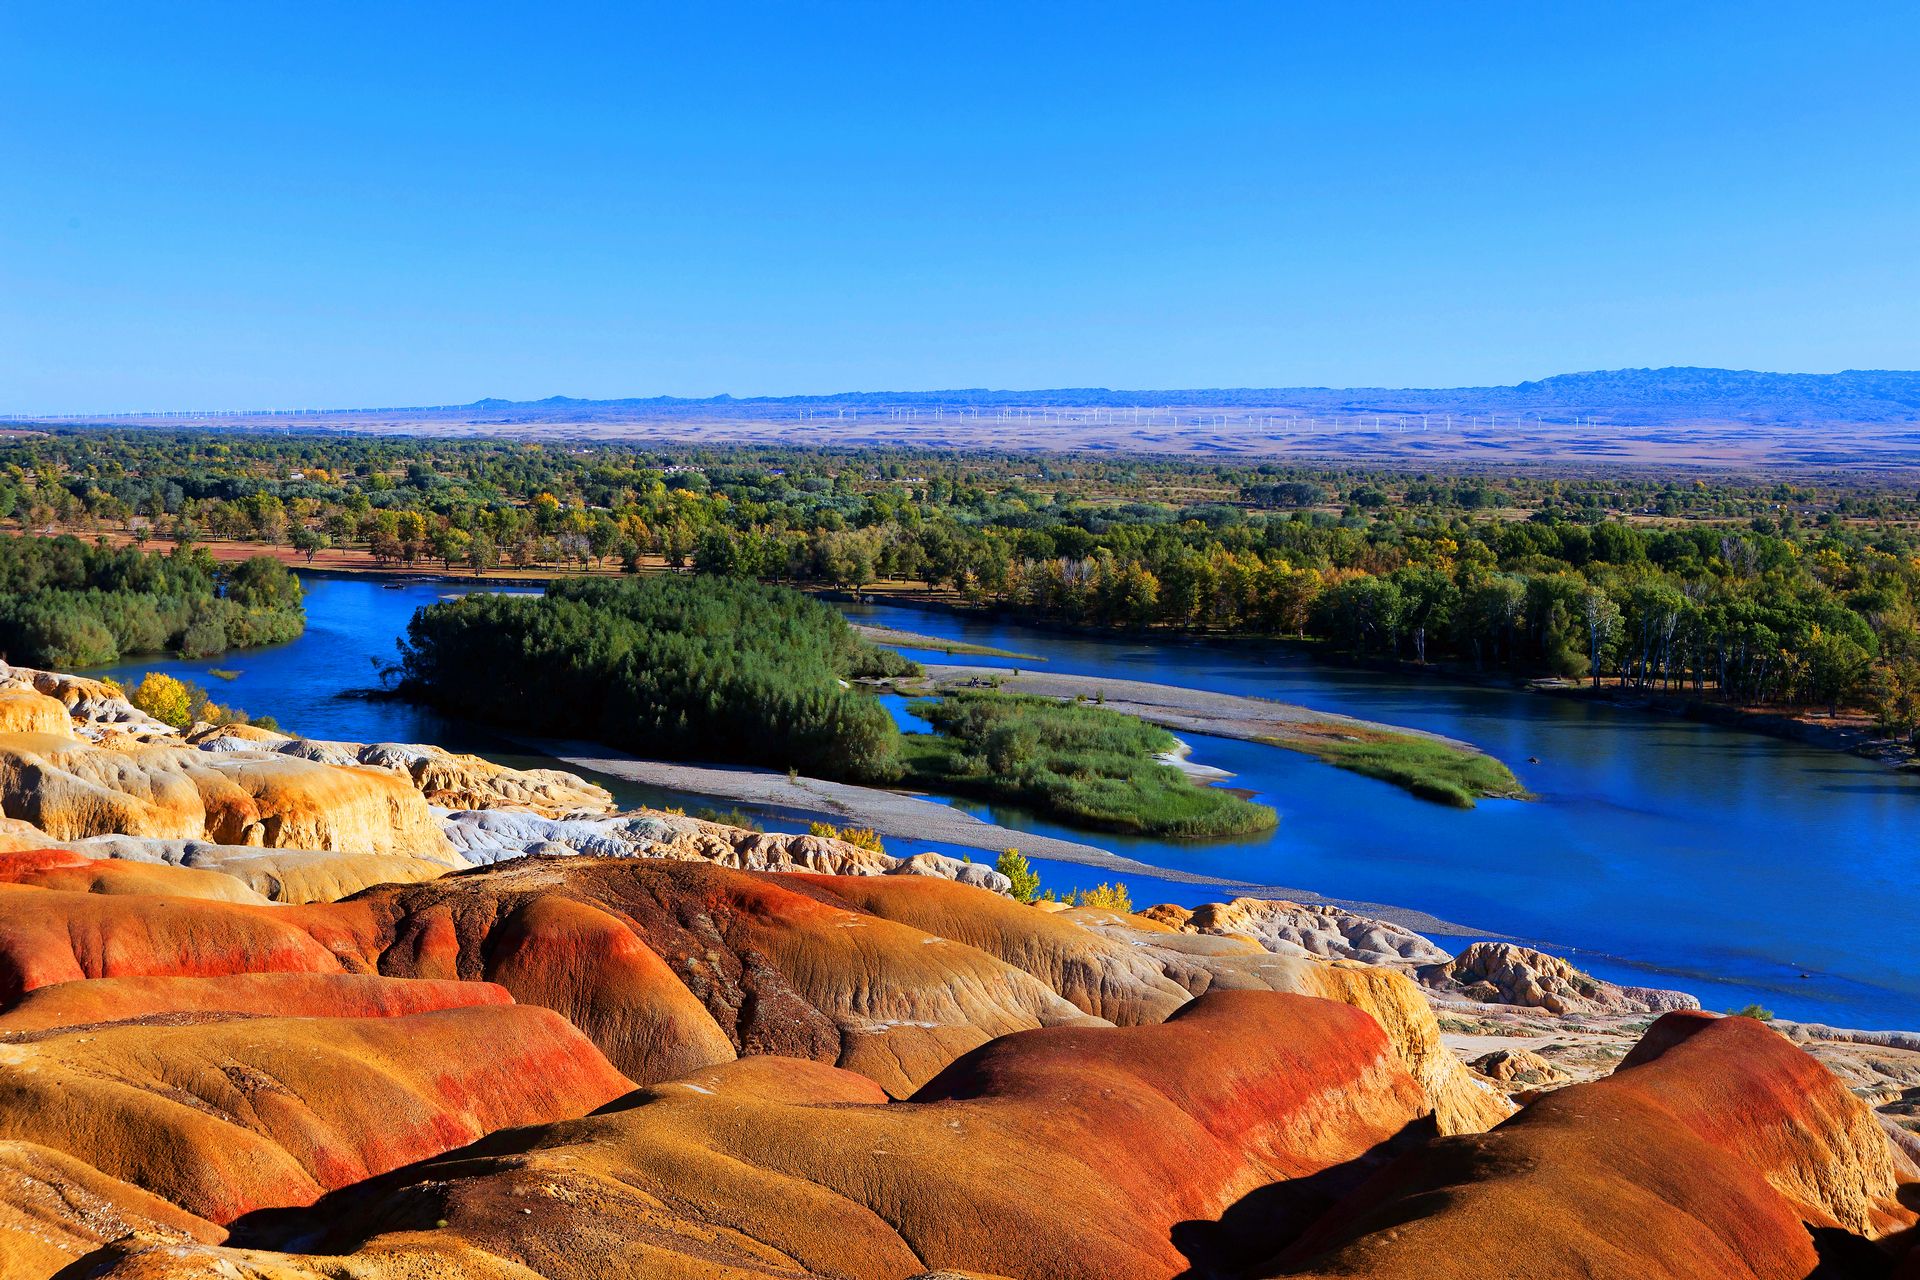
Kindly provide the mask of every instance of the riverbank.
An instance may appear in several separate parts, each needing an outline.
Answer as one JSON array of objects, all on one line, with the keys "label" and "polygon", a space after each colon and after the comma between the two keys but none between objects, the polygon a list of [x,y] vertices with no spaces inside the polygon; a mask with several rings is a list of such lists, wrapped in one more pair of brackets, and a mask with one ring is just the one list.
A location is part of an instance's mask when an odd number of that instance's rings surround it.
[{"label": "riverbank", "polygon": [[[1435,677],[1481,686],[1541,692],[1556,696],[1603,699],[1618,707],[1675,715],[1859,756],[1898,770],[1920,770],[1920,748],[1874,735],[1871,718],[1857,710],[1844,710],[1837,725],[1822,723],[1811,713],[1729,705],[1705,699],[1604,685],[1597,692],[1583,682],[1483,672],[1463,664],[1373,660],[1331,654],[1323,644],[1290,636],[1266,636],[1150,629],[1134,633],[1079,626],[968,600],[958,592],[896,582],[877,582],[855,590],[800,584],[798,588],[829,602],[884,604],[934,610],[985,621],[1006,620],[1037,630],[1080,636],[1188,640],[1227,645],[1282,645],[1334,666]],[[427,564],[401,565],[377,560],[363,548],[327,548],[310,560],[290,547],[224,540],[196,542],[222,563],[269,555],[308,577],[538,589],[566,577],[621,578],[625,573],[618,565],[568,569],[496,567],[480,574]],[[898,639],[873,637],[877,642],[958,654],[1045,662],[1041,656],[898,631]],[[135,542],[122,531],[64,531],[84,539],[103,538],[116,546]],[[643,557],[641,573],[675,572],[661,556]],[[148,538],[140,545],[158,552],[174,545],[165,538]]]},{"label": "riverbank", "polygon": [[1481,938],[1497,935],[1411,908],[1336,898],[1305,889],[1225,878],[1144,863],[1089,844],[1002,826],[920,795],[746,767],[699,765],[649,760],[595,743],[511,736],[509,740],[535,754],[574,768],[645,786],[708,796],[723,801],[832,817],[843,824],[867,827],[889,839],[940,843],[981,850],[989,858],[1006,847],[1017,847],[1029,856],[1094,868],[1103,872],[1149,877],[1171,883],[1222,888],[1238,896],[1288,899],[1306,905],[1336,906],[1433,936]]},{"label": "riverbank", "polygon": [[891,686],[902,692],[948,692],[987,687],[1067,701],[1082,700],[1170,729],[1258,742],[1306,754],[1324,762],[1399,785],[1417,796],[1465,808],[1481,798],[1526,799],[1529,794],[1503,763],[1469,743],[1438,734],[1270,700],[1120,678],[1017,670],[958,664],[930,664],[922,681],[895,680]]}]

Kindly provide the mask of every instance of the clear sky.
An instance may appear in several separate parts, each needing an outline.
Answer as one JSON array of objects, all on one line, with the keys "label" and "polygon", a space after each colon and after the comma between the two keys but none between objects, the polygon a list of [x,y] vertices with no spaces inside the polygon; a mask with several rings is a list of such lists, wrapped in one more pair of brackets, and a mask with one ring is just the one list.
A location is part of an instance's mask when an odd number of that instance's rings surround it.
[{"label": "clear sky", "polygon": [[926,4],[16,3],[0,7],[0,412],[446,404],[492,395],[764,394],[970,386],[1458,385],[1619,366],[1693,364],[1800,371],[1920,366],[1920,16],[1913,4]]}]

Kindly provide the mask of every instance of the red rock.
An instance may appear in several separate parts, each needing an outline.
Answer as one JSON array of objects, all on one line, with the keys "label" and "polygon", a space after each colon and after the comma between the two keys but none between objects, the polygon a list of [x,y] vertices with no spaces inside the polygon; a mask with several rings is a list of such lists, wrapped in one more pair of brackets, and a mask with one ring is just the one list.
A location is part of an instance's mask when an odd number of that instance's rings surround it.
[{"label": "red rock", "polygon": [[1443,1139],[1397,1160],[1257,1275],[1373,1278],[1380,1280],[1481,1280],[1490,1275],[1522,1275],[1547,1280],[1616,1276],[1650,1280],[1804,1280],[1826,1261],[1836,1276],[1857,1275],[1858,1258],[1876,1254],[1863,1233],[1883,1234],[1911,1223],[1913,1214],[1899,1206],[1891,1153],[1870,1112],[1815,1060],[1754,1020],[1674,1012],[1663,1017],[1614,1076],[1547,1094],[1491,1133]]}]

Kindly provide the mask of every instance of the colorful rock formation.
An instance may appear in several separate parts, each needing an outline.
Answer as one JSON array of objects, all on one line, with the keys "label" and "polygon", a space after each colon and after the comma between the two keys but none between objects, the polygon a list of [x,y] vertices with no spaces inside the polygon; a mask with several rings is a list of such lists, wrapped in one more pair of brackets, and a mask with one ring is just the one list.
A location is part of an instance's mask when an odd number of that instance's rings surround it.
[{"label": "colorful rock formation", "polygon": [[[677,1280],[1255,1280],[1259,1277],[1876,1279],[1911,1270],[1920,1170],[1888,1134],[1904,1085],[1879,1117],[1859,1098],[1907,1078],[1865,1064],[1915,1052],[1896,1036],[1858,1042],[1803,1029],[1806,1046],[1849,1071],[1849,1085],[1783,1034],[1752,1020],[1670,1012],[1609,1075],[1619,1037],[1672,995],[1612,987],[1538,951],[1482,943],[1451,959],[1419,935],[1336,908],[1252,900],[1132,914],[1016,904],[995,872],[931,854],[899,859],[827,838],[748,832],[667,813],[613,813],[605,792],[565,773],[511,770],[423,746],[322,743],[244,728],[158,726],[95,681],[7,668],[0,675],[0,1280],[106,1275],[124,1280],[559,1280],[629,1274]],[[1611,1035],[1577,1071],[1554,1046]]]}]

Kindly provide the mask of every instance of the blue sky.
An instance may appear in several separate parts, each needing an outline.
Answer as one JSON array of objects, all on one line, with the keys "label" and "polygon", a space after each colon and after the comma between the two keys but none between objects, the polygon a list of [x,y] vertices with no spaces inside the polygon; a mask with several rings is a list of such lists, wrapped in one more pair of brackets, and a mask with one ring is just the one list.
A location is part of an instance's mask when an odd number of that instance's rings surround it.
[{"label": "blue sky", "polygon": [[1456,385],[1630,365],[1693,364],[1808,371],[1920,365],[1920,12],[1897,5],[981,4],[964,5],[8,4],[0,8],[0,412],[405,405],[499,396],[788,393],[967,386]]}]

